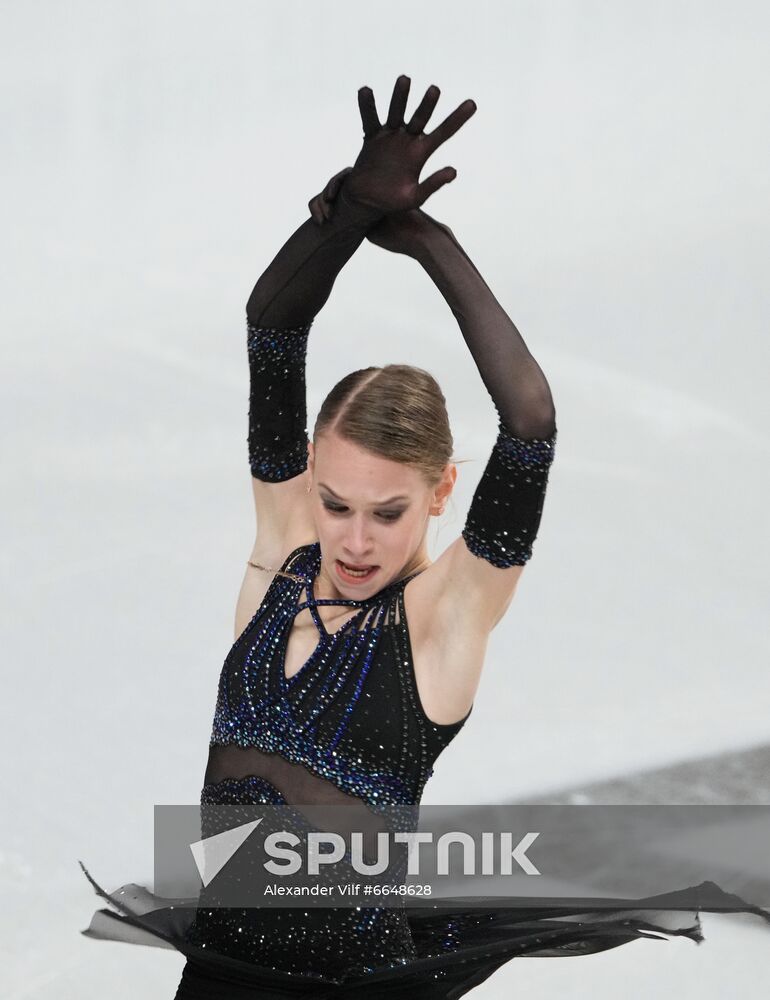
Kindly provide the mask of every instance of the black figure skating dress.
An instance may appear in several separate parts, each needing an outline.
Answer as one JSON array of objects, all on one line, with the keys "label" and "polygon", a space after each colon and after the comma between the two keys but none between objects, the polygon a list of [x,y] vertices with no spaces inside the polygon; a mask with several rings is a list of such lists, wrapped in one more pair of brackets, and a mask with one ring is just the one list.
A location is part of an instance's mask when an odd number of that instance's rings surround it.
[{"label": "black figure skating dress", "polygon": [[[212,804],[343,803],[354,797],[374,806],[418,803],[437,758],[468,719],[439,726],[422,712],[415,681],[403,595],[410,576],[360,603],[360,611],[337,632],[330,636],[319,619],[319,646],[300,671],[286,681],[283,662],[287,634],[297,612],[307,606],[321,559],[317,542],[292,551],[282,567],[301,579],[275,577],[256,615],[230,651],[221,674],[202,802]],[[663,932],[701,940],[698,916],[674,909],[684,893],[660,899],[660,912],[629,903],[582,914],[584,906],[493,909],[467,906],[456,911],[421,907],[172,909],[140,887],[128,885],[111,896],[120,914],[101,909],[92,921],[91,936],[152,943],[135,932],[145,930],[188,956],[177,996],[181,998],[286,997],[292,996],[459,997],[516,955],[581,955]],[[750,908],[713,887],[704,886],[704,909]]]},{"label": "black figure skating dress", "polygon": [[[221,670],[201,806],[359,803],[367,808],[417,805],[439,755],[460,732],[471,713],[449,725],[438,725],[425,714],[418,696],[404,597],[412,577],[401,578],[363,601],[316,600],[314,585],[322,561],[317,540],[289,553],[256,612],[227,655]],[[615,909],[544,905],[528,908],[391,906],[289,908],[179,907],[132,883],[109,895],[88,876],[97,891],[115,908],[96,911],[86,935],[173,948],[187,956],[177,1000],[298,997],[459,998],[517,955],[574,956],[609,949],[642,937],[678,935],[701,940],[697,909],[763,912],[705,882],[694,911],[692,887],[651,900],[618,900]],[[444,232],[446,258],[440,288],[452,307],[499,416],[498,436],[474,497],[462,535],[471,553],[501,569],[529,560],[540,521],[556,437],[554,417],[540,373],[505,314],[487,309],[491,294],[453,238]],[[328,296],[335,275],[363,238],[372,218],[341,206],[338,227],[325,232],[309,221],[292,237],[258,283],[248,308],[248,352],[251,376],[249,454],[252,475],[265,482],[283,482],[306,469],[305,351],[312,318]],[[299,671],[287,679],[284,664],[288,636],[298,613],[307,607],[318,629],[318,646]],[[329,633],[317,609],[324,604],[349,605],[352,614],[339,629]],[[470,288],[478,315],[461,298]]]}]

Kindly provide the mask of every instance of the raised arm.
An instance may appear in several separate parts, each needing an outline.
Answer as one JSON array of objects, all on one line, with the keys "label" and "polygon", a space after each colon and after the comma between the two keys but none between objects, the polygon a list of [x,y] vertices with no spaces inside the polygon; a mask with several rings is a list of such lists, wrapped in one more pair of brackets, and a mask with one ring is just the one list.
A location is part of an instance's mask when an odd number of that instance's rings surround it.
[{"label": "raised arm", "polygon": [[442,294],[453,313],[483,381],[491,397],[504,431],[521,440],[535,439],[548,440],[556,435],[555,409],[549,384],[539,365],[527,347],[520,333],[450,229],[422,213],[426,220],[426,226],[418,243],[417,258]]},{"label": "raised arm", "polygon": [[392,251],[407,254],[419,262],[441,293],[455,317],[481,377],[491,397],[500,419],[510,433],[523,439],[550,437],[555,430],[555,411],[549,384],[518,330],[448,226],[434,219],[422,210],[392,214],[370,229],[367,235],[370,241]]},{"label": "raised arm", "polygon": [[338,274],[363,241],[369,228],[384,215],[382,211],[359,202],[353,202],[343,196],[339,199],[334,217],[318,225],[309,217],[290,237],[257,281],[247,303],[246,313],[249,324],[256,328],[297,328],[310,325],[328,299]]},{"label": "raised arm", "polygon": [[[235,619],[235,636],[240,634],[264,596],[268,581],[261,568],[279,566],[290,550],[312,538],[313,526],[305,489],[308,439],[305,369],[308,338],[312,322],[329,297],[337,275],[362,242],[368,228],[383,215],[381,209],[340,198],[334,220],[308,219],[292,234],[257,281],[246,305],[249,374],[248,455],[256,517],[256,534],[237,601]],[[346,170],[333,180],[335,196],[339,191],[339,183],[352,171]]]},{"label": "raised arm", "polygon": [[[360,203],[352,203],[342,198],[333,219],[319,226],[310,218],[295,231],[257,281],[247,304],[247,346],[250,375],[248,449],[252,478],[265,483],[282,483],[304,472],[307,464],[306,394],[305,369],[308,335],[314,318],[328,299],[337,275],[364,239],[367,230],[383,213]],[[255,488],[255,499],[261,492]]]},{"label": "raised arm", "polygon": [[494,567],[515,572],[489,574],[478,560],[469,564],[458,544],[454,562],[459,558],[478,583],[479,596],[494,625],[507,607],[519,576],[532,554],[532,547],[539,528],[557,435],[555,409],[548,381],[519,332],[449,228],[422,213],[424,225],[416,242],[416,256],[449,304],[498,414],[498,435],[482,478],[472,499],[462,536],[469,552]]},{"label": "raised arm", "polygon": [[460,622],[464,610],[481,631],[490,630],[500,620],[513,595],[519,577],[532,554],[532,548],[540,523],[557,434],[554,403],[547,379],[517,329],[449,228],[421,210],[390,214],[369,231],[368,239],[384,248],[409,255],[418,260],[450,306],[498,415],[498,434],[484,472],[473,497],[462,534],[426,572],[420,586],[430,589],[429,597],[439,616],[445,613],[447,625]]}]

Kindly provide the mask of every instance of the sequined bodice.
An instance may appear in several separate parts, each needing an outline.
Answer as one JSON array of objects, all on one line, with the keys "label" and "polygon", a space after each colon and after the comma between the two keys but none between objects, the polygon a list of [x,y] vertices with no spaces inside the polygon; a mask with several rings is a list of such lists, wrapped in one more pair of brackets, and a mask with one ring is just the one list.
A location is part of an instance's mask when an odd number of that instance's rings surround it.
[{"label": "sequined bodice", "polygon": [[[204,789],[207,800],[223,781],[251,781],[251,789],[262,801],[300,803],[345,801],[351,795],[370,805],[415,804],[419,801],[436,759],[468,718],[449,725],[434,724],[423,711],[418,694],[403,596],[409,576],[362,600],[314,599],[312,586],[320,568],[320,544],[316,542],[296,549],[281,567],[297,579],[275,576],[256,614],[230,650],[221,672]],[[318,628],[318,644],[305,664],[287,679],[284,664],[287,641],[297,613],[307,607]],[[346,605],[359,610],[334,632],[327,631],[319,616],[318,605]]]},{"label": "sequined bodice", "polygon": [[[469,717],[449,725],[434,724],[423,711],[418,694],[403,595],[410,576],[361,601],[314,599],[313,583],[321,566],[319,542],[294,549],[281,568],[293,577],[275,576],[258,610],[227,655],[221,672],[202,798],[203,837],[218,831],[210,805],[343,805],[352,830],[374,823],[378,806],[399,807],[413,816],[436,759]],[[277,909],[224,907],[216,905],[215,882],[204,893],[188,938],[191,943],[291,973],[339,977],[414,960],[415,949],[404,907]],[[285,653],[295,616],[307,607],[318,629],[318,644],[306,662],[289,679],[285,675]],[[326,631],[317,608],[323,604],[347,605],[359,609],[335,631]]]}]

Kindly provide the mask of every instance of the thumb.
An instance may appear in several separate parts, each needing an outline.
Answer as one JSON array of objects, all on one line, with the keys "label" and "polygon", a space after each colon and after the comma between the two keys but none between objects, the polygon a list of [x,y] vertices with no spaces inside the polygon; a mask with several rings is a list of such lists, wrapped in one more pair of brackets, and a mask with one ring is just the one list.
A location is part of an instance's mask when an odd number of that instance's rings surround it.
[{"label": "thumb", "polygon": [[455,179],[457,175],[457,171],[452,166],[447,166],[431,175],[424,181],[418,185],[417,192],[420,206],[434,193],[440,188]]}]

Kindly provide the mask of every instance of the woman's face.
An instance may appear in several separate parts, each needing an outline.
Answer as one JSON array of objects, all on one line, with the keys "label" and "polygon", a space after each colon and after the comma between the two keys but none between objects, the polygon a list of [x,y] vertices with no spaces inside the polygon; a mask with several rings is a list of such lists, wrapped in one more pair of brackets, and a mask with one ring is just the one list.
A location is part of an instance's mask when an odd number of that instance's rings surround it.
[{"label": "woman's face", "polygon": [[[373,595],[389,584],[429,565],[426,537],[429,518],[443,507],[456,479],[456,466],[448,465],[441,483],[435,488],[429,487],[422,473],[407,465],[378,456],[332,432],[318,435],[317,447],[309,444],[308,468],[312,484],[310,500],[320,545],[322,561],[321,576],[344,597],[359,599]],[[364,570],[363,575],[352,575],[355,569]]]}]

